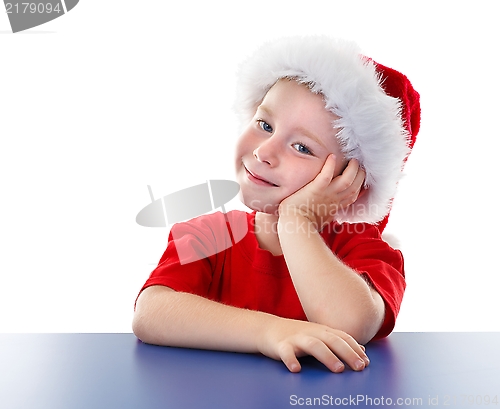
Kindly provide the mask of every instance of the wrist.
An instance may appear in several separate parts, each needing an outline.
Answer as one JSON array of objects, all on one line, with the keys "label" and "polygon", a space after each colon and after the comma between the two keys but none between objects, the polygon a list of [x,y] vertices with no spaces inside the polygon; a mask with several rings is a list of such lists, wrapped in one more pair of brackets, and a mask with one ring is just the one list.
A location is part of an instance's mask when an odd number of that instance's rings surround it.
[{"label": "wrist", "polygon": [[261,313],[260,318],[260,325],[257,331],[256,330],[255,346],[258,352],[274,359],[278,359],[279,358],[273,355],[273,346],[275,342],[274,333],[284,319],[284,318],[270,314],[265,313]]},{"label": "wrist", "polygon": [[280,203],[278,210],[278,226],[290,231],[289,227],[298,227],[302,229],[306,226],[308,231],[312,229],[318,231],[318,222],[316,214],[306,205],[297,205],[285,202]]}]

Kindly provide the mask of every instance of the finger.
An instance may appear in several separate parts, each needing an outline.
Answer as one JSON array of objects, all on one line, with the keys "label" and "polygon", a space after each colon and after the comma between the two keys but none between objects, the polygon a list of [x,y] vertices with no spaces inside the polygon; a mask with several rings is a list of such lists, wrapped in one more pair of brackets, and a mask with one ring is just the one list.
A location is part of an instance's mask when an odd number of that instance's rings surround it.
[{"label": "finger", "polygon": [[280,358],[290,372],[296,373],[301,371],[301,366],[296,356],[293,346],[290,344],[285,344],[281,346],[279,353]]},{"label": "finger", "polygon": [[335,169],[336,163],[336,157],[334,154],[330,154],[326,159],[320,172],[315,178],[324,186],[328,186],[332,180],[334,176]]},{"label": "finger", "polygon": [[357,192],[359,193],[359,192],[362,188],[364,186],[364,182],[366,177],[366,173],[364,169],[360,167],[359,167],[355,178],[352,184],[354,186],[357,188]]},{"label": "finger", "polygon": [[359,169],[355,177],[350,186],[349,186],[343,191],[338,194],[339,200],[341,206],[347,206],[353,203],[357,200],[360,195],[361,190],[363,187],[366,174],[364,170],[360,168]]},{"label": "finger", "polygon": [[366,348],[362,345],[357,342],[353,337],[348,334],[344,332],[340,332],[339,335],[362,359],[366,359],[369,362],[368,356],[366,354]]},{"label": "finger", "polygon": [[336,373],[341,372],[345,369],[345,365],[343,363],[327,345],[321,340],[317,338],[313,337],[302,337],[296,341],[296,348],[308,355],[312,356],[322,363],[331,371]]},{"label": "finger", "polygon": [[[337,336],[343,340],[349,349],[343,349],[342,353],[337,351],[336,352],[352,369],[356,369],[352,366],[357,365],[356,360],[361,359],[365,366],[369,365],[370,361],[365,351],[365,346],[361,345],[352,337],[344,332],[340,332]],[[347,353],[347,356],[343,355],[343,353]]]},{"label": "finger", "polygon": [[359,162],[355,159],[351,159],[346,168],[341,175],[340,175],[333,181],[332,185],[334,185],[336,189],[339,193],[344,191],[350,187],[353,183],[357,176],[360,169]]}]

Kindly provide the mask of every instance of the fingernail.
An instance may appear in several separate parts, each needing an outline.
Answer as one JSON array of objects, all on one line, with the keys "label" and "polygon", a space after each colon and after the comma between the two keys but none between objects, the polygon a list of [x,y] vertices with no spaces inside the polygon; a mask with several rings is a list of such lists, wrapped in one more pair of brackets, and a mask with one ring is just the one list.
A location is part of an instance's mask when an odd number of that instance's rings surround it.
[{"label": "fingernail", "polygon": [[364,368],[365,366],[365,362],[361,360],[357,360],[354,365],[354,366],[356,370],[360,370]]},{"label": "fingernail", "polygon": [[344,364],[342,362],[338,362],[334,364],[334,372],[339,372],[343,371],[344,367]]}]

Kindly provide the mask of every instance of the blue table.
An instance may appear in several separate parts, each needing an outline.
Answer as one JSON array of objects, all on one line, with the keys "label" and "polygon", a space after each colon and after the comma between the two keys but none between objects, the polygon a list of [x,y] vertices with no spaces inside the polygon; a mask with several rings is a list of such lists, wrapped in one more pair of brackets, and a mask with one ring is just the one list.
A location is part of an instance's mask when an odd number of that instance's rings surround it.
[{"label": "blue table", "polygon": [[394,333],[387,339],[369,344],[366,349],[372,364],[360,373],[347,370],[341,374],[329,373],[323,365],[309,357],[302,359],[303,368],[300,374],[289,373],[283,364],[260,355],[231,353],[151,346],[142,343],[132,334],[0,334],[0,407],[8,409],[75,409],[79,408],[92,409],[206,408],[223,409],[358,406],[479,407],[500,408],[500,333]]}]

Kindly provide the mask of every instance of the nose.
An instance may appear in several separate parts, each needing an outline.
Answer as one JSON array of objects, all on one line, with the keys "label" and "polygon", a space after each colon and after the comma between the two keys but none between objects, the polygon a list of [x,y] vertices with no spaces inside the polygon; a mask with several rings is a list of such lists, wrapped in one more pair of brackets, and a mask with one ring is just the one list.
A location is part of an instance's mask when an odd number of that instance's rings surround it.
[{"label": "nose", "polygon": [[253,156],[260,162],[265,163],[274,168],[278,163],[277,147],[272,138],[270,138],[260,144],[253,152]]}]

